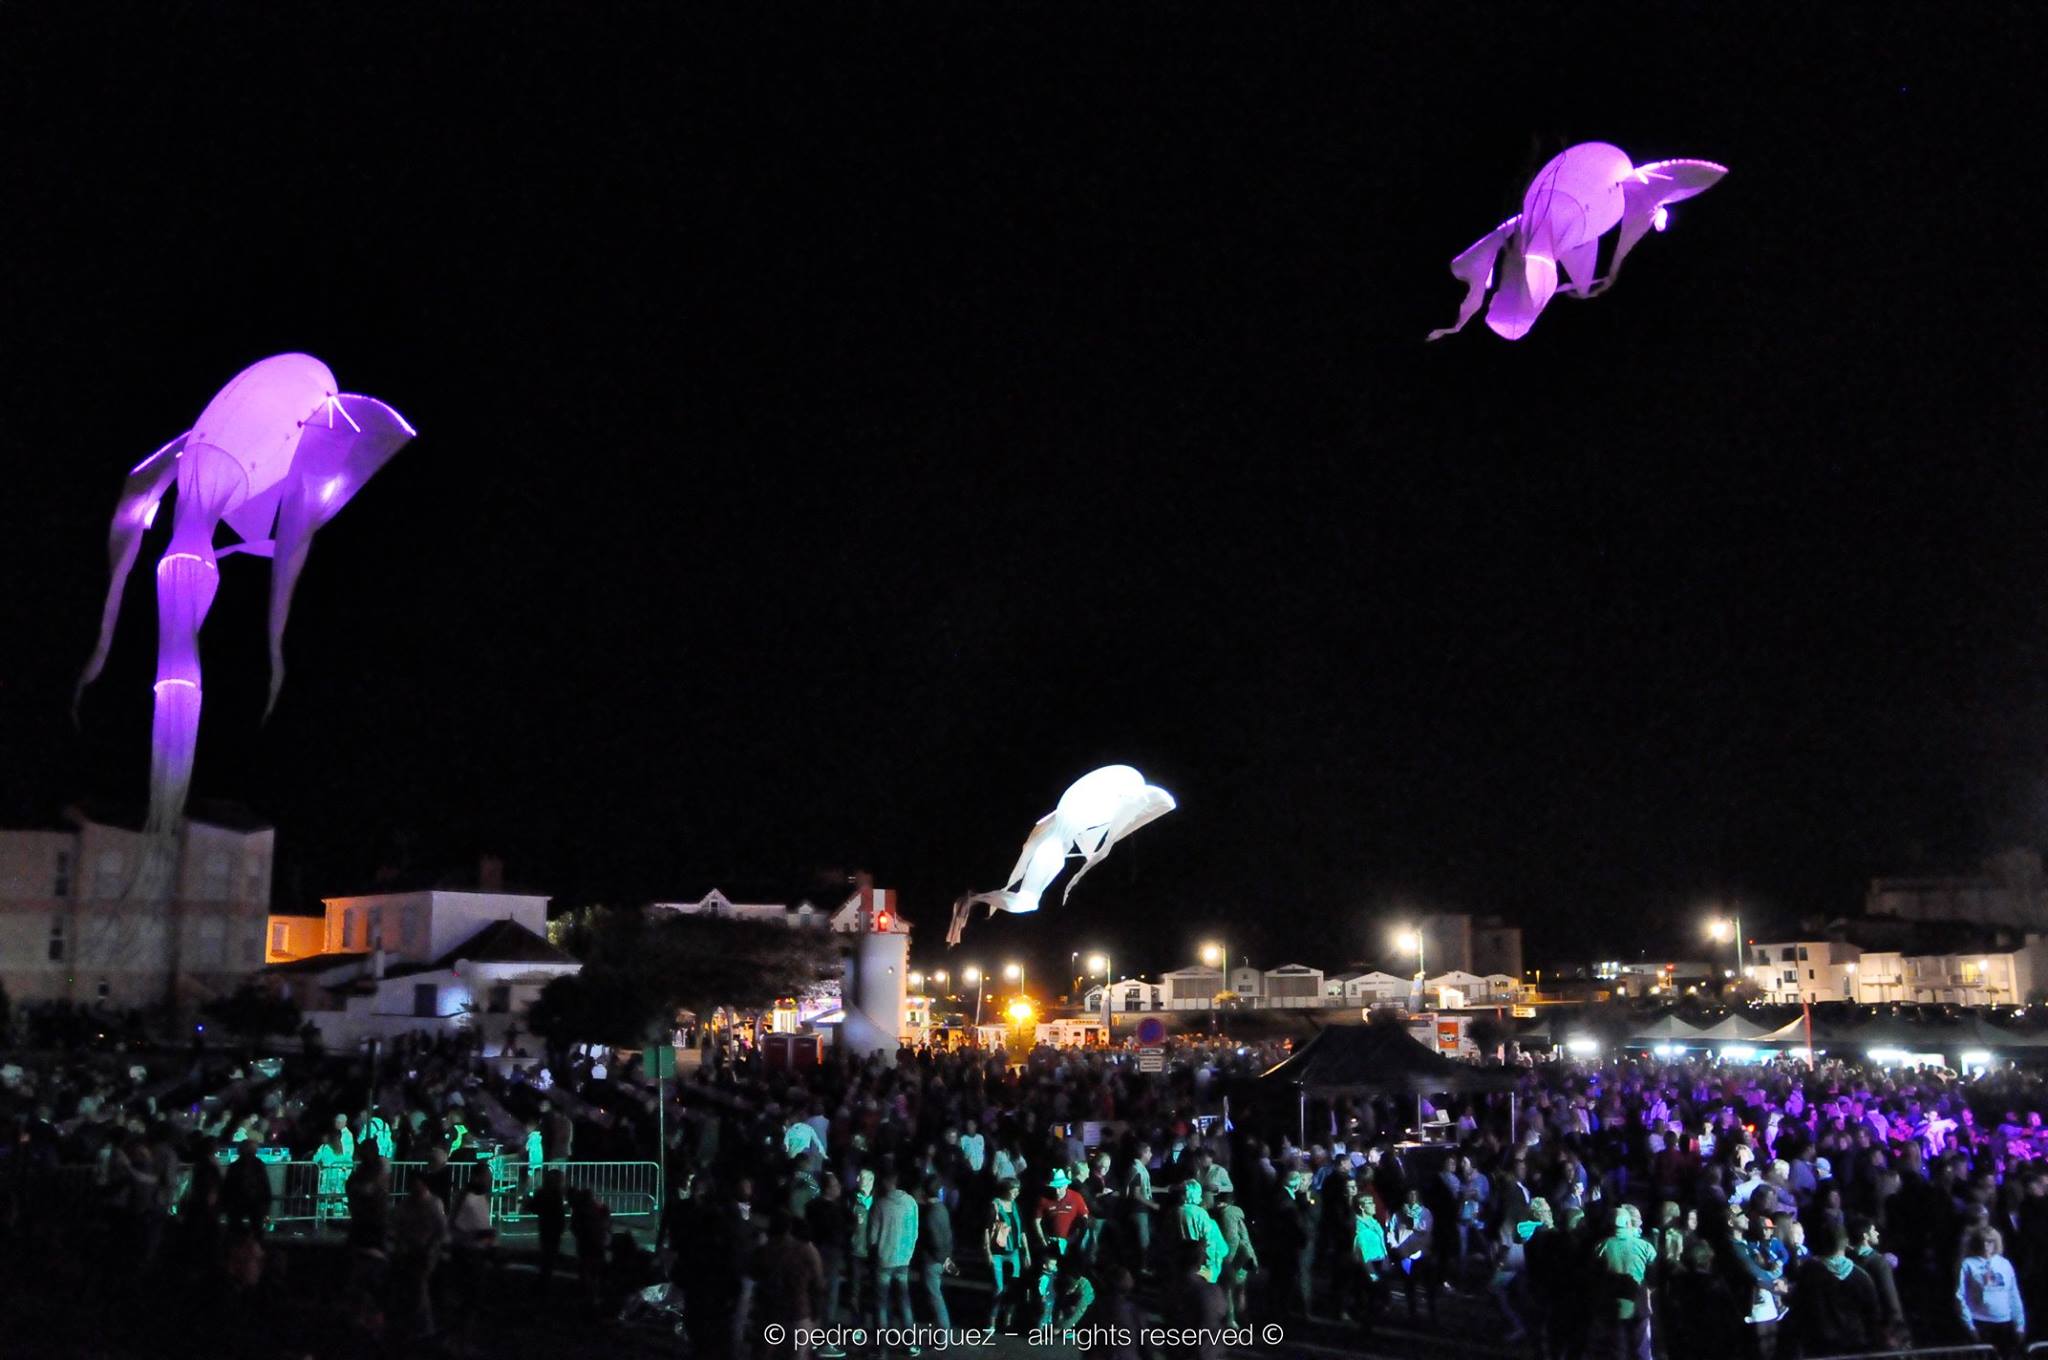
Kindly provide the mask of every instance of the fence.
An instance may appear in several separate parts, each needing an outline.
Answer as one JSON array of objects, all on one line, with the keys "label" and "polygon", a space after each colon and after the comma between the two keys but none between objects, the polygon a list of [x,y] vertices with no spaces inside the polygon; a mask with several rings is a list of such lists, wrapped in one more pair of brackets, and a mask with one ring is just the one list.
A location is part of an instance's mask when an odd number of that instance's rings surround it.
[{"label": "fence", "polygon": [[[576,1190],[588,1190],[615,1218],[653,1216],[661,1212],[660,1167],[654,1162],[602,1162],[558,1161],[544,1164],[541,1172],[558,1171],[563,1173],[565,1195]],[[532,1192],[533,1185],[519,1183],[520,1167],[513,1167],[513,1180],[501,1188],[494,1186],[492,1211],[494,1219],[518,1221],[524,1210],[523,1199]]]},{"label": "fence", "polygon": [[[1951,1345],[1878,1352],[1863,1352],[1850,1355],[1821,1357],[1821,1360],[1996,1360],[1996,1349],[1990,1344]],[[2029,1348],[2028,1355],[2045,1348],[2038,1344]]]},{"label": "fence", "polygon": [[[323,1166],[309,1161],[264,1161],[263,1166],[271,1194],[270,1222],[277,1224],[343,1222],[348,1218],[345,1186],[352,1164]],[[544,1164],[542,1171],[561,1171],[565,1194],[578,1190],[590,1191],[614,1218],[655,1216],[660,1210],[660,1169],[655,1162],[603,1162],[559,1161]],[[103,1172],[94,1166],[72,1165],[31,1169],[18,1181],[24,1215],[38,1219],[79,1217],[104,1206],[114,1192]],[[475,1163],[492,1169],[491,1212],[493,1221],[517,1222],[524,1217],[524,1202],[538,1184],[523,1164],[501,1154]],[[412,1178],[429,1172],[427,1162],[387,1162],[393,1201],[407,1194]],[[182,1203],[190,1169],[182,1171],[171,1202]],[[458,1189],[471,1163],[448,1163]]]}]

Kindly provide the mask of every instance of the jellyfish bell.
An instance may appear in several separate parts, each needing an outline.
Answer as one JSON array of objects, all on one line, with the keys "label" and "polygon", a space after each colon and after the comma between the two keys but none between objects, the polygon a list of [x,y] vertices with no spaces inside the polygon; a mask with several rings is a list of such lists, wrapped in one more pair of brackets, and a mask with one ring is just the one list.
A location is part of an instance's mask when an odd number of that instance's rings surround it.
[{"label": "jellyfish bell", "polygon": [[1075,782],[1061,797],[1055,813],[1078,826],[1091,827],[1108,822],[1125,802],[1145,788],[1144,776],[1134,768],[1126,765],[1114,765],[1095,770]]},{"label": "jellyfish bell", "polygon": [[[224,452],[245,474],[244,496],[253,500],[278,487],[291,472],[303,427],[338,394],[334,376],[325,364],[306,354],[290,353],[263,359],[240,372],[204,408],[188,436],[188,446],[211,446]],[[235,526],[246,537],[260,537],[261,529],[247,532]]]},{"label": "jellyfish bell", "polygon": [[[1668,222],[1668,205],[1704,191],[1726,173],[1725,168],[1706,161],[1674,160],[1635,167],[1621,149],[1605,143],[1583,143],[1567,149],[1540,169],[1523,196],[1522,210],[1452,260],[1451,273],[1468,288],[1454,325],[1430,333],[1432,341],[1461,330],[1487,300],[1486,325],[1507,340],[1523,338],[1558,291],[1589,299],[1612,286],[1622,261],[1648,230],[1662,231]],[[1619,225],[1620,230],[1606,277],[1599,277],[1599,240]]]}]

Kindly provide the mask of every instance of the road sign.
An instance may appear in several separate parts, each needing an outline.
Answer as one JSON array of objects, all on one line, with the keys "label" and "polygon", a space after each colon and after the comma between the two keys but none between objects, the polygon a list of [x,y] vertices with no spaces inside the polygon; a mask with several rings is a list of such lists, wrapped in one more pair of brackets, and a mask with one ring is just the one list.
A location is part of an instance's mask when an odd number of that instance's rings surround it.
[{"label": "road sign", "polygon": [[1139,1043],[1143,1046],[1155,1047],[1163,1044],[1166,1033],[1164,1022],[1156,1017],[1147,1017],[1137,1026],[1137,1036]]},{"label": "road sign", "polygon": [[1140,1050],[1138,1061],[1138,1072],[1143,1073],[1163,1073],[1165,1065],[1165,1050],[1160,1047],[1145,1047]]}]

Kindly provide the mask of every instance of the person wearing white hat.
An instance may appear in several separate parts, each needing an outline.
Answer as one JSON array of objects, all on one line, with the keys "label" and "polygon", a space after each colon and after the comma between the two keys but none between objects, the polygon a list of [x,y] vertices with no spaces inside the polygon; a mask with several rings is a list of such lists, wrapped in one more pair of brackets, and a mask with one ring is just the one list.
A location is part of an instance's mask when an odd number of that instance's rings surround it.
[{"label": "person wearing white hat", "polygon": [[1055,1254],[1063,1257],[1078,1247],[1087,1228],[1089,1212],[1085,1198],[1072,1188],[1069,1175],[1064,1167],[1055,1167],[1049,1175],[1047,1193],[1040,1199],[1032,1220],[1033,1233],[1042,1253]]}]

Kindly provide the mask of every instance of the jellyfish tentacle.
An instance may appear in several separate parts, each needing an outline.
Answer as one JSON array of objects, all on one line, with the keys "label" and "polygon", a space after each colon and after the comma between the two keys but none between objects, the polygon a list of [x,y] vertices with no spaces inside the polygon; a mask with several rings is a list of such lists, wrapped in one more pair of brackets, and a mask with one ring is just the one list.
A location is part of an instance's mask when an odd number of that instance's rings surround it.
[{"label": "jellyfish tentacle", "polygon": [[1176,802],[1166,790],[1157,786],[1147,785],[1119,808],[1115,816],[1103,828],[1103,833],[1094,849],[1085,855],[1084,863],[1069,880],[1063,893],[1062,902],[1068,900],[1081,879],[1097,864],[1107,857],[1114,845],[1144,826],[1176,808]]},{"label": "jellyfish tentacle", "polygon": [[1487,291],[1493,284],[1497,259],[1523,220],[1517,213],[1455,257],[1451,265],[1451,274],[1469,287],[1456,319],[1452,326],[1432,331],[1427,338],[1433,341],[1461,331],[1479,311]]},{"label": "jellyfish tentacle", "polygon": [[75,724],[83,691],[101,674],[110,651],[127,580],[138,558],[143,537],[153,523],[163,498],[178,477],[178,453],[183,449],[187,436],[181,433],[131,470],[118,503],[109,534],[110,577],[95,648],[84,666],[73,691],[72,714]]},{"label": "jellyfish tentacle", "polygon": [[1594,290],[1596,294],[1612,286],[1626,257],[1640,240],[1652,230],[1663,230],[1668,206],[1704,192],[1727,174],[1726,168],[1709,161],[1681,159],[1650,163],[1638,168],[1623,186],[1624,210],[1616,248],[1607,273]]},{"label": "jellyfish tentacle", "polygon": [[339,393],[303,427],[292,471],[280,499],[273,551],[272,585],[268,621],[270,684],[264,717],[274,711],[284,679],[283,641],[296,582],[304,566],[314,536],[395,453],[414,437],[415,431],[393,408],[374,398]]}]

